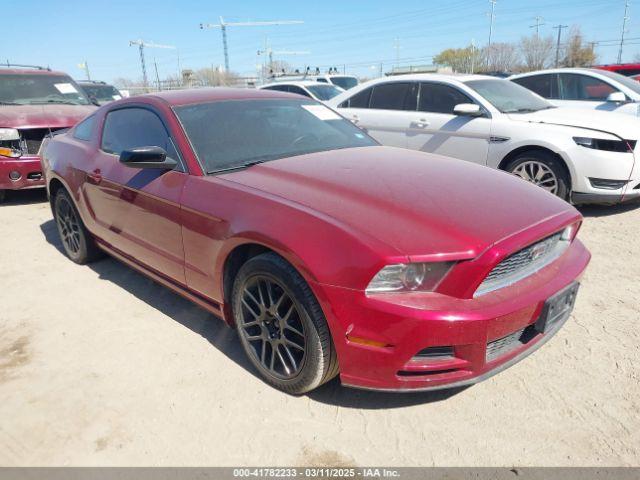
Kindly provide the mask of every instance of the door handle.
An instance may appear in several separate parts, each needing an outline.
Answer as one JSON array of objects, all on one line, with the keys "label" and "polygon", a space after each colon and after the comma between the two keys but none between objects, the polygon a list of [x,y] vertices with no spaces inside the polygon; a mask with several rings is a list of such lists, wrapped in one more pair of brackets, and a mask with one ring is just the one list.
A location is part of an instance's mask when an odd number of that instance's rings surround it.
[{"label": "door handle", "polygon": [[420,119],[417,121],[415,121],[411,123],[411,127],[416,128],[425,128],[429,126],[431,124],[425,119]]},{"label": "door handle", "polygon": [[87,173],[87,178],[90,183],[96,184],[96,185],[100,183],[102,179],[102,177],[100,169],[95,169],[94,171],[90,172]]},{"label": "door handle", "polygon": [[359,123],[359,117],[356,115],[352,115],[351,118],[352,123],[357,124]]}]

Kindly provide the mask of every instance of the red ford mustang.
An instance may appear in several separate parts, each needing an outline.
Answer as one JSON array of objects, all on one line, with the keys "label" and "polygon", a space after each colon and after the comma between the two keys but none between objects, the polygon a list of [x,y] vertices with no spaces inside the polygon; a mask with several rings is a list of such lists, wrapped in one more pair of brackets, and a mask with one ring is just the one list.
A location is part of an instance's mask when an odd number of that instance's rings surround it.
[{"label": "red ford mustang", "polygon": [[261,90],[205,89],[155,94],[118,101],[103,107],[66,133],[55,136],[44,148],[44,172],[55,218],[66,254],[77,263],[90,262],[103,250],[190,299],[236,327],[247,356],[268,383],[291,394],[312,390],[338,374],[345,385],[370,389],[405,391],[461,386],[480,381],[517,362],[547,341],[567,320],[574,303],[580,277],[591,256],[576,236],[582,217],[573,207],[539,188],[507,174],[449,158],[381,146],[356,127],[319,103],[291,94]]}]

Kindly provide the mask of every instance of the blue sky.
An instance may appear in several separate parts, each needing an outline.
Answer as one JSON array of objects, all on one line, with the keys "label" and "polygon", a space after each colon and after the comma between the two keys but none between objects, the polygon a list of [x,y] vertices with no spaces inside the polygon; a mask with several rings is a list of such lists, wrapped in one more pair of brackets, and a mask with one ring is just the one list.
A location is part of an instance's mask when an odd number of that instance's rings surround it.
[{"label": "blue sky", "polygon": [[[146,58],[150,69],[155,57],[161,77],[178,72],[178,53],[183,68],[199,68],[224,63],[219,30],[199,30],[198,23],[216,23],[220,15],[227,21],[266,20],[302,20],[305,24],[272,27],[229,27],[230,69],[245,75],[254,74],[261,59],[255,54],[267,40],[274,50],[310,51],[308,55],[275,57],[296,66],[346,66],[347,73],[369,76],[377,75],[380,62],[389,69],[396,60],[395,38],[399,39],[400,64],[429,64],[430,57],[444,48],[466,46],[473,40],[480,46],[487,42],[489,25],[487,0],[405,0],[401,2],[371,0],[269,1],[251,1],[143,0],[84,1],[3,0],[3,30],[0,42],[0,61],[47,65],[81,79],[85,74],[76,65],[87,59],[93,78],[110,81],[118,77],[137,79],[141,76],[137,48],[129,46],[129,40],[138,39],[176,46],[178,50],[146,49]],[[541,15],[545,24],[539,28],[542,35],[555,35],[552,24],[580,25],[587,41],[605,41],[596,47],[600,63],[615,62],[624,8],[624,0],[497,0],[493,38],[494,42],[517,41],[521,36],[531,34],[535,15]],[[640,1],[632,0],[627,35],[630,39],[624,50],[623,61],[631,61],[640,50]]]}]

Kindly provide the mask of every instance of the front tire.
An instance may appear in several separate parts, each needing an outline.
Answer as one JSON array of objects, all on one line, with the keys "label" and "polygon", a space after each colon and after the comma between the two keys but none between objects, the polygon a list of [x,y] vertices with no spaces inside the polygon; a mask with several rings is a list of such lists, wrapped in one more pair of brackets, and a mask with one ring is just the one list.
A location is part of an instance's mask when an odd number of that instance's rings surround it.
[{"label": "front tire", "polygon": [[0,189],[0,203],[3,203],[6,197],[6,190]]},{"label": "front tire", "polygon": [[336,376],[338,372],[337,358],[329,329],[323,313],[309,286],[298,272],[281,257],[272,252],[253,257],[241,267],[234,282],[232,297],[233,314],[242,346],[251,362],[266,382],[278,389],[291,394],[301,394],[312,390]]},{"label": "front tire", "polygon": [[544,189],[564,200],[568,200],[570,189],[570,181],[565,168],[555,156],[549,153],[540,151],[529,151],[517,155],[507,166],[506,170],[511,173]]},{"label": "front tire", "polygon": [[66,255],[74,262],[78,264],[86,264],[101,257],[102,253],[97,246],[93,238],[86,228],[70,196],[65,190],[61,188],[57,192],[54,198],[54,217],[62,244]]}]

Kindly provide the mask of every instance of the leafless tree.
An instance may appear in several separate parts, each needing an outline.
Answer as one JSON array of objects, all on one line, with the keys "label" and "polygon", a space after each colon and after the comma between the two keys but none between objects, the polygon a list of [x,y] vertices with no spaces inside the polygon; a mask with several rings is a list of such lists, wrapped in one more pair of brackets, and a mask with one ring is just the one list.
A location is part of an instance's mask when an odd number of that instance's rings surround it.
[{"label": "leafless tree", "polygon": [[550,67],[552,65],[554,44],[552,36],[544,37],[533,35],[531,36],[522,38],[519,45],[521,55],[524,63],[523,70],[531,71],[532,70],[538,70]]},{"label": "leafless tree", "polygon": [[520,60],[520,56],[516,45],[509,43],[494,43],[489,46],[484,47],[482,50],[482,55],[483,59],[482,63],[484,71],[497,72],[508,72],[513,71],[519,66]]}]

